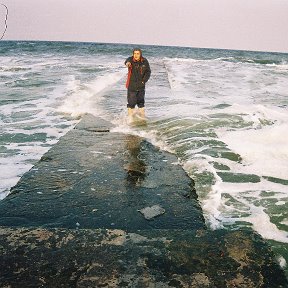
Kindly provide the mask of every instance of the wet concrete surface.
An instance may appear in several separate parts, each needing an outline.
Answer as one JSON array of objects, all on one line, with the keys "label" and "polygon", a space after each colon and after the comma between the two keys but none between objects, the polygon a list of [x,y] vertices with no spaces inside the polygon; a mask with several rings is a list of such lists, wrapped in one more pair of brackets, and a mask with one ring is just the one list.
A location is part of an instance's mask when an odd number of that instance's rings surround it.
[{"label": "wet concrete surface", "polygon": [[[77,226],[81,228],[113,228],[131,231],[142,229],[196,229],[205,227],[202,211],[197,200],[197,195],[193,187],[194,183],[177,163],[177,158],[169,153],[161,151],[145,140],[137,136],[116,133],[102,132],[109,129],[102,123],[98,129],[96,118],[93,127],[91,118],[87,117],[74,129],[66,134],[53,148],[49,150],[33,168],[23,176],[16,186],[11,189],[11,194],[0,203],[0,225],[31,227],[31,226],[73,228]],[[138,210],[158,204],[166,212],[160,217],[156,217],[148,222]]]},{"label": "wet concrete surface", "polygon": [[110,132],[111,124],[87,114],[76,127],[61,138],[59,142],[43,156],[39,162],[28,172],[24,175],[6,198],[0,202],[0,287],[221,287],[288,287],[288,283],[269,246],[260,236],[251,230],[231,231],[222,230],[210,231],[206,227],[192,179],[187,176],[174,155],[161,151],[141,137]]}]

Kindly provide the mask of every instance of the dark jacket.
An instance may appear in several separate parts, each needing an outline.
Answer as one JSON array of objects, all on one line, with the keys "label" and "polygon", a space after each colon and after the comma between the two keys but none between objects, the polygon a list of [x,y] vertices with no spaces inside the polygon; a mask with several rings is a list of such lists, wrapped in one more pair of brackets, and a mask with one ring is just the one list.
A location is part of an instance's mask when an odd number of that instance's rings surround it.
[{"label": "dark jacket", "polygon": [[126,59],[125,64],[125,66],[128,61],[132,64],[131,68],[129,68],[130,72],[128,70],[127,89],[131,91],[141,91],[145,90],[145,84],[148,80],[150,78],[151,72],[150,66],[148,61],[147,59],[143,57],[138,61],[134,61],[133,58],[134,57],[130,57]]}]

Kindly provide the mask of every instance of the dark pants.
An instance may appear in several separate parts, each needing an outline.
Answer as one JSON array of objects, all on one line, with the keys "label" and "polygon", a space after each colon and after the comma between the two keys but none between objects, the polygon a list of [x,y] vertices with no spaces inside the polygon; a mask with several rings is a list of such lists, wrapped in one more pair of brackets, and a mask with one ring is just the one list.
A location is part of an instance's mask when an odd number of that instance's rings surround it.
[{"label": "dark pants", "polygon": [[127,90],[127,107],[130,108],[135,108],[136,104],[137,105],[139,109],[140,108],[144,107],[145,101],[144,99],[145,95],[145,90],[139,91],[133,91]]}]

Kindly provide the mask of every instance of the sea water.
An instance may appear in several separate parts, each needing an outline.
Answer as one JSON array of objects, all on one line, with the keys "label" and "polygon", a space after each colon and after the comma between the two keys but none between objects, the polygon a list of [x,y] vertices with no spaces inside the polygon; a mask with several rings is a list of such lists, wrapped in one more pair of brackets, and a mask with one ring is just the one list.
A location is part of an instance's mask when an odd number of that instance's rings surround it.
[{"label": "sea water", "polygon": [[146,112],[149,125],[137,127],[128,124],[126,114],[126,93],[125,84],[127,72],[124,62],[131,53],[134,45],[85,43],[0,41],[0,118],[1,124],[0,137],[0,199],[6,197],[22,175],[31,168],[52,145],[78,122],[82,114],[89,113],[102,117],[115,125],[113,131],[141,135],[161,148],[174,153],[189,176],[194,180],[207,225],[212,229],[236,229],[240,227],[251,227],[269,241],[279,258],[280,263],[284,268],[288,259],[288,59],[288,54],[175,47],[141,46],[151,66],[152,74],[146,88]]}]

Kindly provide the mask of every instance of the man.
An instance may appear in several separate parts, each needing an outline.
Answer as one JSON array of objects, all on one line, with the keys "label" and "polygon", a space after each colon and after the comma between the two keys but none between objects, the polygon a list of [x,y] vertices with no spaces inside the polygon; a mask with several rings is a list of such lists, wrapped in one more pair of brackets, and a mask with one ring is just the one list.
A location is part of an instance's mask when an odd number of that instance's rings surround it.
[{"label": "man", "polygon": [[145,85],[150,77],[151,72],[149,63],[147,59],[142,56],[142,52],[140,48],[135,48],[131,57],[128,57],[125,62],[125,64],[128,68],[128,75],[126,84],[127,92],[127,101],[128,115],[131,116],[134,114],[134,110],[136,105],[138,106],[141,118],[145,118],[145,112],[144,108],[145,104]]}]

